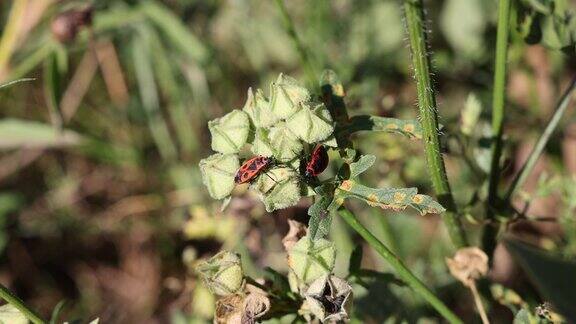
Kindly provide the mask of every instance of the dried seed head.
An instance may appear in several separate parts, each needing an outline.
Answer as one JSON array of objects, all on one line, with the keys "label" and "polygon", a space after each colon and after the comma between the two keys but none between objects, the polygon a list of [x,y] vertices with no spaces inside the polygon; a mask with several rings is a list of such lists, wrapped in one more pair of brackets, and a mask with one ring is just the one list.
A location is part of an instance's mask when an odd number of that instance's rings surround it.
[{"label": "dried seed head", "polygon": [[447,258],[446,261],[451,274],[466,286],[470,286],[474,280],[486,275],[488,271],[488,257],[482,250],[476,247],[466,247],[458,250],[452,259]]},{"label": "dried seed head", "polygon": [[322,322],[338,322],[348,319],[351,310],[352,300],[352,287],[344,280],[333,275],[321,277],[312,282],[305,294],[306,306],[310,312]]},{"label": "dried seed head", "polygon": [[242,312],[244,301],[244,297],[241,295],[235,295],[237,294],[223,297],[216,302],[216,307],[215,312],[214,323],[221,324],[238,324],[242,323]]},{"label": "dried seed head", "polygon": [[254,292],[247,295],[244,301],[242,319],[244,323],[250,323],[266,314],[270,310],[271,304],[269,298],[263,293]]},{"label": "dried seed head", "polygon": [[222,251],[206,261],[198,265],[197,270],[201,278],[212,293],[221,296],[225,296],[235,294],[241,291],[244,285],[244,276],[240,261],[239,255],[226,251]]}]

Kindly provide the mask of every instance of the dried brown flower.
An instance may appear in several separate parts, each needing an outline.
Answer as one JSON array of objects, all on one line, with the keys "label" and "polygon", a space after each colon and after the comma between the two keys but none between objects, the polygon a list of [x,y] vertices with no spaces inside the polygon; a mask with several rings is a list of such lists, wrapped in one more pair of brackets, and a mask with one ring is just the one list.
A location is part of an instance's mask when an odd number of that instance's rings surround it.
[{"label": "dried brown flower", "polygon": [[469,287],[472,285],[474,280],[486,275],[488,271],[488,257],[480,248],[475,247],[460,248],[455,254],[453,258],[447,258],[446,261],[451,274],[457,279],[462,282],[465,286]]}]

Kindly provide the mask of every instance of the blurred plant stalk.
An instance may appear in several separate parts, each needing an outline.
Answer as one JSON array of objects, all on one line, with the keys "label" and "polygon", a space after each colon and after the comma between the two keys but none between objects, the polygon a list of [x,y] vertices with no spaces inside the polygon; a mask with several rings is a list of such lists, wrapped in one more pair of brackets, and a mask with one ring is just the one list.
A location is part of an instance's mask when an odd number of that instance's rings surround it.
[{"label": "blurred plant stalk", "polygon": [[[488,193],[488,198],[486,208],[486,218],[491,221],[495,218],[498,199],[498,186],[500,175],[499,164],[502,151],[502,138],[505,108],[506,74],[506,64],[508,48],[508,42],[510,19],[510,0],[499,0],[498,19],[495,66],[493,88],[492,119],[492,129],[491,166],[489,178]],[[498,233],[498,228],[490,225],[485,227],[482,241],[484,249],[490,258],[496,246],[496,237]]]},{"label": "blurred plant stalk", "polygon": [[[26,0],[14,0],[5,26],[0,41],[0,83],[6,80],[10,74],[9,71],[10,60],[20,44],[23,44],[29,33],[38,22],[47,8],[52,4],[53,0],[36,0],[32,1]],[[17,79],[19,76],[12,76],[13,79]]]},{"label": "blurred plant stalk", "polygon": [[458,248],[466,246],[467,241],[450,187],[448,180],[440,146],[438,121],[437,104],[431,78],[430,58],[427,46],[426,31],[423,2],[419,0],[404,0],[404,7],[406,18],[406,25],[408,33],[415,77],[417,83],[418,103],[420,118],[423,129],[423,138],[427,165],[434,189],[438,197],[439,202],[447,209],[442,216],[453,244]]}]

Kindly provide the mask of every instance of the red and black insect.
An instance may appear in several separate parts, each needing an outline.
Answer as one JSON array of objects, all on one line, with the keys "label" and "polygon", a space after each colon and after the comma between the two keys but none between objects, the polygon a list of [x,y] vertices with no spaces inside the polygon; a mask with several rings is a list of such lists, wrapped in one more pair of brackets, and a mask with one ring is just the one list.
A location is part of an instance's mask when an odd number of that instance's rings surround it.
[{"label": "red and black insect", "polygon": [[301,173],[303,173],[304,177],[309,179],[317,176],[323,172],[327,168],[329,161],[328,153],[326,149],[323,145],[319,144],[313,150],[308,161],[301,161]]},{"label": "red and black insect", "polygon": [[238,170],[235,176],[234,180],[236,184],[241,184],[252,181],[255,178],[262,172],[272,165],[273,159],[269,157],[263,156],[256,156],[247,160],[246,160]]}]

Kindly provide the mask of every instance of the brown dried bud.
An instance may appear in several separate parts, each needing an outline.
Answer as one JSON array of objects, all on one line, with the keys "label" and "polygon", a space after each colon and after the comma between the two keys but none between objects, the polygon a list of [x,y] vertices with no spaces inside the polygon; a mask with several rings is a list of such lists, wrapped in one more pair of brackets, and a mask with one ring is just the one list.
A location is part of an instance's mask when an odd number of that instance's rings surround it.
[{"label": "brown dried bud", "polygon": [[238,324],[242,323],[242,313],[244,301],[244,296],[235,294],[236,295],[229,295],[222,298],[217,301],[216,304],[214,323],[221,324]]},{"label": "brown dried bud", "polygon": [[54,19],[51,24],[51,30],[54,37],[61,43],[67,43],[73,41],[81,28],[81,27],[92,24],[93,8],[91,7],[87,7],[82,9],[75,9],[63,12]]},{"label": "brown dried bud", "polygon": [[451,274],[465,285],[469,287],[473,284],[474,280],[486,275],[488,271],[488,256],[480,249],[476,247],[466,247],[458,250],[452,259],[447,258],[446,261]]},{"label": "brown dried bud", "polygon": [[307,228],[305,224],[299,222],[288,218],[289,231],[282,240],[282,244],[283,244],[286,251],[289,251],[301,238],[305,236],[307,232]]},{"label": "brown dried bud", "polygon": [[242,316],[242,323],[254,323],[256,318],[257,319],[264,315],[270,310],[271,304],[269,298],[264,294],[255,292],[249,294],[244,301],[243,311]]}]

